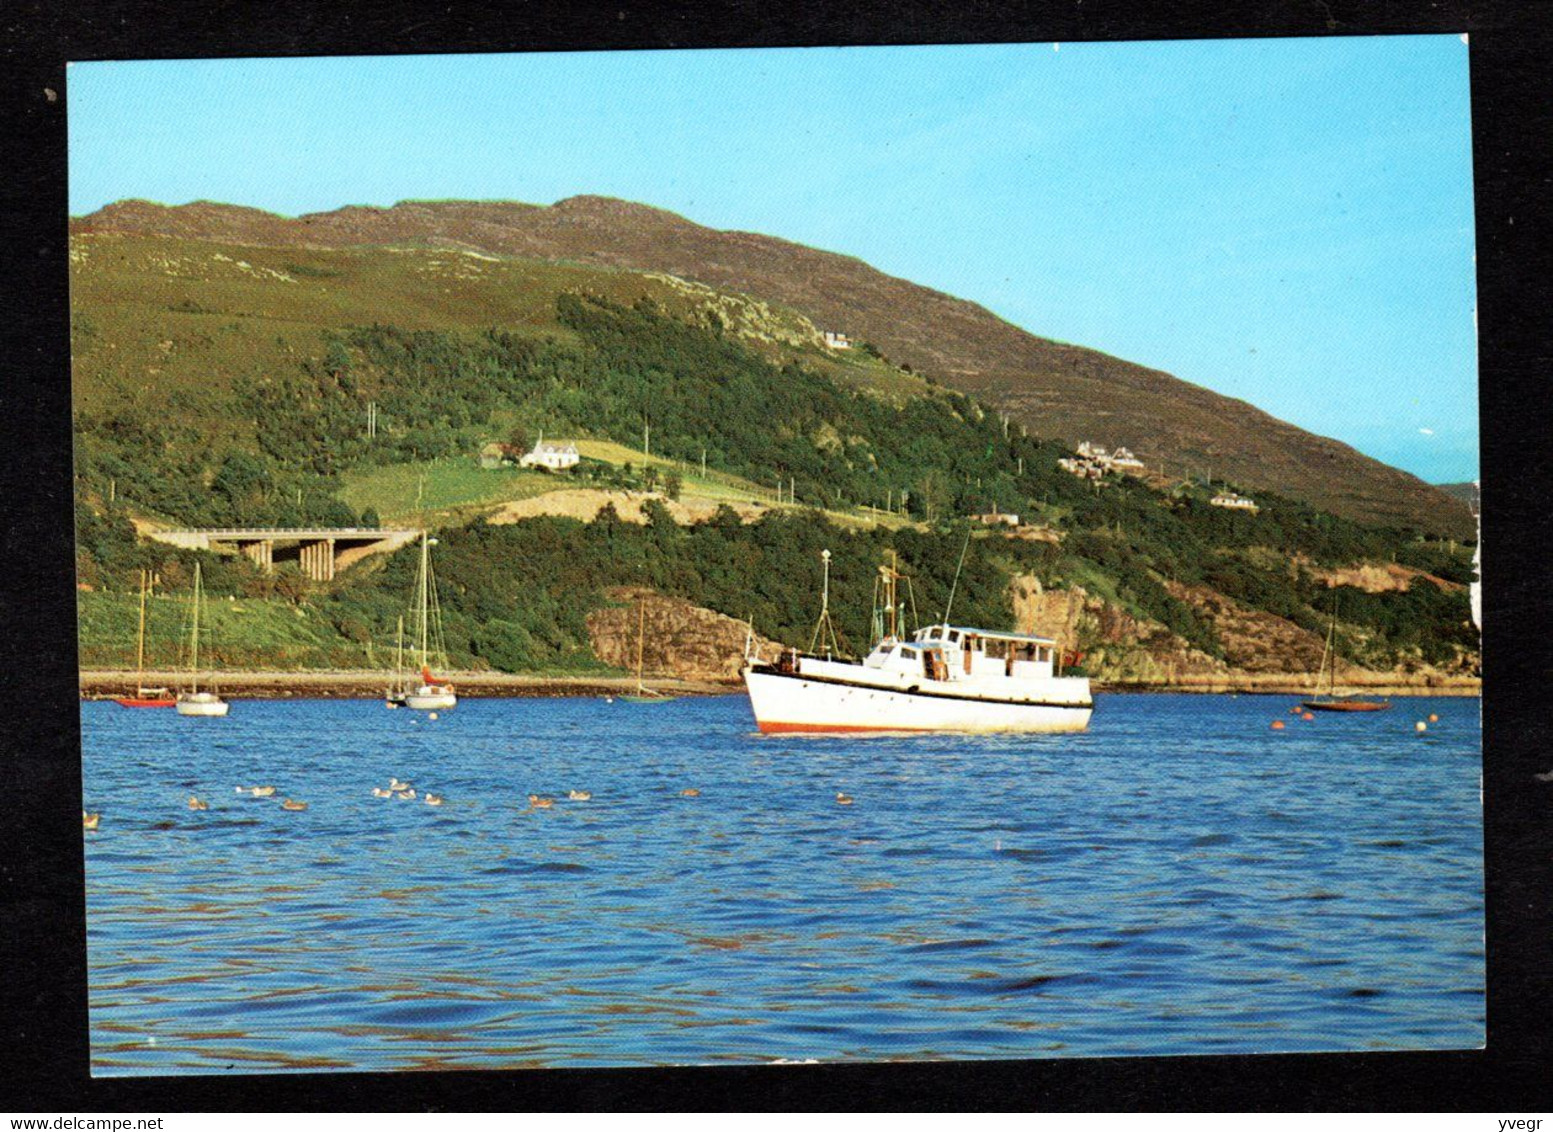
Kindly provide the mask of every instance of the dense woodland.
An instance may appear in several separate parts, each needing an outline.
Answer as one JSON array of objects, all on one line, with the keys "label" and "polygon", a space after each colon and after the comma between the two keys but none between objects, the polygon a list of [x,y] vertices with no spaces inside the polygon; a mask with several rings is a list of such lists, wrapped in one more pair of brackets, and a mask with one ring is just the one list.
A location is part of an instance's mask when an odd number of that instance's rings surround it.
[{"label": "dense woodland", "polygon": [[[843,631],[855,646],[866,645],[872,573],[889,547],[913,576],[923,619],[940,613],[964,540],[963,515],[997,505],[1063,532],[1061,544],[973,538],[955,600],[955,618],[999,626],[1010,619],[1005,585],[1011,573],[1032,573],[1048,587],[1077,583],[1142,618],[1156,620],[1211,656],[1222,654],[1211,625],[1166,590],[1165,581],[1205,584],[1250,606],[1323,632],[1334,596],[1307,567],[1395,561],[1458,583],[1470,580],[1469,550],[1406,531],[1370,528],[1261,492],[1256,515],[1210,507],[1204,486],[1184,483],[1164,492],[1132,478],[1113,478],[1099,488],[1056,468],[1067,448],[1026,435],[963,395],[939,390],[900,402],[840,386],[797,362],[775,363],[711,324],[676,320],[646,301],[630,307],[564,293],[555,312],[564,333],[411,331],[380,325],[337,331],[294,367],[236,383],[235,414],[255,422],[253,445],[218,445],[172,418],[78,416],[77,516],[80,578],[96,590],[128,591],[142,565],[156,567],[176,589],[191,556],[134,539],[128,516],[150,513],[194,525],[373,524],[338,499],[339,475],[354,467],[472,454],[515,426],[636,443],[650,421],[654,452],[764,482],[792,480],[798,503],[829,507],[900,501],[926,528],[848,534],[816,514],[784,513],[743,525],[731,512],[684,529],[659,510],[648,524],[539,519],[499,528],[476,523],[441,533],[439,556],[449,643],[455,662],[515,671],[591,666],[583,618],[611,584],[646,584],[739,618],[752,615],[759,632],[805,645],[816,609],[818,551],[830,548]],[[212,592],[278,597],[325,614],[346,641],[386,639],[409,591],[410,555],[401,552],[379,569],[360,568],[323,587],[285,569],[267,577],[229,559],[209,564],[206,583]],[[1380,595],[1339,587],[1341,620],[1360,629],[1371,661],[1448,661],[1457,647],[1474,648],[1464,594],[1425,583]],[[368,398],[388,406],[375,441],[360,426]]]}]

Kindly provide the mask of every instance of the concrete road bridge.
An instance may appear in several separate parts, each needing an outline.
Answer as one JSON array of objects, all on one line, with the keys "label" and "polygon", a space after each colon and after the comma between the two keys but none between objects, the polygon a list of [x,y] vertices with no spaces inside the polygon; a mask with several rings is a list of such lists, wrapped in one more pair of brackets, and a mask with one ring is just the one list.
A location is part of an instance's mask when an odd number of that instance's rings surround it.
[{"label": "concrete road bridge", "polygon": [[361,528],[218,528],[214,529],[162,530],[143,531],[145,537],[183,548],[242,555],[269,573],[277,561],[297,561],[306,576],[317,581],[329,581],[340,570],[369,555],[390,552],[414,541],[422,533],[418,530]]}]

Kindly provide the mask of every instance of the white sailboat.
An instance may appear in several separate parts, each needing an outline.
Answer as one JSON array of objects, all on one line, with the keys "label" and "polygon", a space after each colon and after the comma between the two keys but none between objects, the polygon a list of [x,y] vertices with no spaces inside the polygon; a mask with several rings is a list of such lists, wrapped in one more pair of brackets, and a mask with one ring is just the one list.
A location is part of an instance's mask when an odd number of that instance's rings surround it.
[{"label": "white sailboat", "polygon": [[458,703],[452,683],[433,675],[430,665],[434,644],[440,667],[446,668],[446,658],[442,638],[440,618],[428,549],[438,541],[423,533],[420,566],[418,575],[415,616],[416,650],[419,662],[419,672],[406,684],[400,702],[411,709],[428,711],[451,709]]},{"label": "white sailboat", "polygon": [[404,644],[404,620],[402,616],[398,619],[394,663],[389,687],[385,691],[385,706],[391,710],[404,706],[407,692],[403,666]]},{"label": "white sailboat", "polygon": [[223,717],[228,714],[230,705],[213,690],[200,691],[199,686],[199,661],[200,617],[202,602],[202,577],[200,564],[196,562],[195,567],[192,616],[189,681],[187,689],[177,695],[176,710],[180,715],[194,717]]}]

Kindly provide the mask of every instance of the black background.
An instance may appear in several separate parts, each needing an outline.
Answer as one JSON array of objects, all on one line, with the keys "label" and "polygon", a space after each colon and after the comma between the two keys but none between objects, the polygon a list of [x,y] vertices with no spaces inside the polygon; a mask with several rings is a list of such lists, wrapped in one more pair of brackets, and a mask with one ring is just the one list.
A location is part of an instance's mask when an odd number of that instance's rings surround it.
[{"label": "black background", "polygon": [[[1548,1020],[1553,1011],[1553,785],[1532,777],[1553,767],[1546,635],[1548,523],[1550,267],[1544,241],[1553,130],[1548,74],[1553,52],[1547,9],[1529,3],[1177,3],[1124,6],[1081,0],[1035,4],[863,0],[833,9],[809,3],[627,4],[242,4],[27,3],[0,8],[4,305],[0,310],[0,460],[5,477],[0,616],[7,643],[0,734],[0,1110],[94,1112],[219,1110],[526,1109],[1280,1109],[1536,1111],[1552,1107]],[[1476,191],[1485,559],[1485,768],[1489,1047],[1464,1052],[1101,1059],[687,1069],[284,1075],[92,1080],[89,1075],[73,587],[67,313],[66,60],[546,50],[1310,36],[1469,32]]]}]

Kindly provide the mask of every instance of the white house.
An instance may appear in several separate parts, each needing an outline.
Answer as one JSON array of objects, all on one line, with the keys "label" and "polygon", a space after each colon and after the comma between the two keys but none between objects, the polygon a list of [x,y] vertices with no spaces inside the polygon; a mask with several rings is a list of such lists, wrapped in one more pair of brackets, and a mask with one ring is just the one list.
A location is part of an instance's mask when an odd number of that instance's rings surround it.
[{"label": "white house", "polygon": [[1119,446],[1111,455],[1110,459],[1113,466],[1118,469],[1142,469],[1146,466],[1143,461],[1135,456],[1129,449]]},{"label": "white house", "polygon": [[546,443],[541,440],[535,445],[534,449],[522,456],[519,462],[522,467],[541,467],[552,471],[567,470],[576,466],[580,461],[580,454],[574,445],[560,445],[552,443]]},{"label": "white house", "polygon": [[851,349],[851,342],[845,334],[825,330],[822,334],[824,343],[828,348],[840,350]]},{"label": "white house", "polygon": [[1001,525],[1016,529],[1019,525],[1019,516],[1015,513],[1005,513],[994,509],[985,513],[974,515],[975,520],[985,525],[992,526]]},{"label": "white house", "polygon": [[1232,492],[1221,492],[1210,499],[1210,504],[1219,507],[1244,510],[1256,513],[1259,509],[1258,505],[1251,499]]}]

